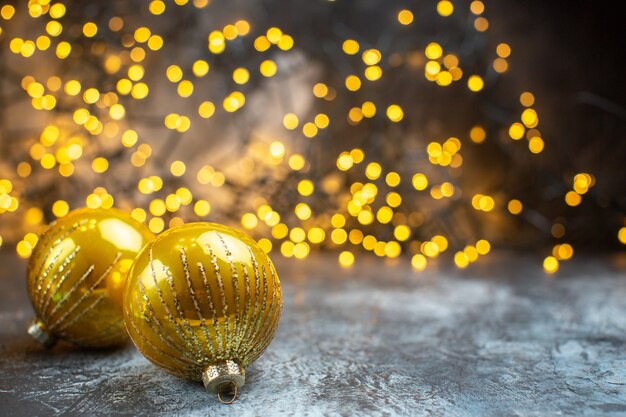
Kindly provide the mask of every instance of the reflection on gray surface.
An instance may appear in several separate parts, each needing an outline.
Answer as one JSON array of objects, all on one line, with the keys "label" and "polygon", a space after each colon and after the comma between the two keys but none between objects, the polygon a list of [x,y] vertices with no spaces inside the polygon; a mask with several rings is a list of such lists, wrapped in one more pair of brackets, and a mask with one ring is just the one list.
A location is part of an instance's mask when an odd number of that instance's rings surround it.
[{"label": "reflection on gray surface", "polygon": [[429,415],[478,416],[626,415],[626,260],[575,260],[563,266],[559,277],[545,278],[537,259],[517,258],[503,253],[486,259],[461,273],[444,266],[417,275],[402,262],[391,266],[375,259],[360,260],[351,271],[337,268],[335,257],[314,257],[302,262],[277,260],[277,267],[285,290],[285,307],[279,332],[265,355],[247,370],[247,381],[236,404],[225,406],[208,396],[201,385],[174,378],[149,363],[129,345],[121,350],[83,352],[62,345],[49,352],[38,347],[23,330],[32,314],[23,282],[24,265],[5,253],[0,258],[0,414],[13,416],[98,414],[103,415],[267,416],[290,415],[327,416],[425,416]]}]

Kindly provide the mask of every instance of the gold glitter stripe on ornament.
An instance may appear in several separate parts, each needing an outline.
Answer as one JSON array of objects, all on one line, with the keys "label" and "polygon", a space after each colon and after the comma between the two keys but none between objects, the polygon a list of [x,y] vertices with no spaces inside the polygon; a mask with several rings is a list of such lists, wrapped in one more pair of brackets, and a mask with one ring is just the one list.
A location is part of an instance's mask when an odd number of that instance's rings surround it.
[{"label": "gold glitter stripe on ornament", "polygon": [[[51,331],[58,327],[62,323],[66,320],[69,315],[73,313],[84,300],[91,295],[97,286],[108,276],[119,260],[122,255],[119,251],[113,261],[100,276],[79,299],[76,303],[57,320],[53,322],[50,326]],[[70,290],[72,291],[78,286],[75,286]],[[52,319],[53,314],[49,315]]]},{"label": "gold glitter stripe on ornament", "polygon": [[168,306],[163,296],[161,288],[158,285],[153,259],[153,250],[151,245],[149,252],[149,260],[152,278],[154,283],[155,289],[161,304],[165,310],[167,318],[173,326],[175,331],[179,337],[182,342],[186,345],[190,352],[195,352],[193,345],[187,338],[185,331],[175,319]]},{"label": "gold glitter stripe on ornament", "polygon": [[200,341],[197,337],[183,311],[181,307],[179,296],[174,283],[174,279],[172,275],[169,267],[163,266],[162,265],[162,269],[165,275],[170,288],[170,293],[172,296],[175,308],[178,315],[178,319],[175,318],[178,322],[182,324],[186,333],[189,337],[195,346],[195,350],[203,351],[204,350]]},{"label": "gold glitter stripe on ornament", "polygon": [[231,340],[232,344],[238,343],[236,339],[237,332],[240,326],[241,319],[240,314],[240,299],[238,278],[238,274],[235,267],[232,256],[232,253],[228,247],[223,237],[220,233],[216,233],[225,250],[226,258],[230,266],[231,272],[231,277],[232,287],[234,295],[234,320],[233,326],[229,333],[231,336]]},{"label": "gold glitter stripe on ornament", "polygon": [[209,245],[206,245],[208,251],[211,258],[211,263],[213,267],[220,294],[222,306],[222,315],[224,318],[224,323],[221,327],[224,329],[222,333],[222,338],[223,352],[229,352],[231,347],[230,336],[230,332],[227,330],[230,329],[230,319],[228,315],[228,305],[225,292],[224,285],[222,277],[220,273],[220,268],[217,262],[217,258],[212,249]]},{"label": "gold glitter stripe on ornament", "polygon": [[189,359],[185,356],[181,357],[173,355],[166,351],[155,346],[137,327],[135,323],[131,319],[130,323],[133,329],[136,336],[137,336],[151,348],[155,353],[160,355],[167,356],[177,362],[184,366],[194,366],[195,362]]},{"label": "gold glitter stripe on ornament", "polygon": [[210,351],[210,356],[214,357],[216,353],[210,340],[211,340],[210,334],[204,317],[200,308],[200,304],[192,283],[190,271],[187,259],[186,250],[182,246],[179,250],[185,277],[185,281],[187,285],[188,291],[198,318],[200,326],[204,333],[206,342],[202,347],[208,347]]},{"label": "gold glitter stripe on ornament", "polygon": [[52,318],[56,313],[65,303],[70,297],[83,283],[93,272],[95,269],[95,265],[91,264],[83,274],[72,286],[59,302],[55,304],[53,310],[47,314],[48,318]]},{"label": "gold glitter stripe on ornament", "polygon": [[215,336],[212,340],[212,344],[214,345],[214,350],[216,353],[216,358],[220,356],[219,351],[219,346],[218,335],[220,335],[221,331],[217,318],[217,314],[214,303],[213,298],[212,290],[207,277],[205,269],[202,263],[199,262],[197,265],[199,271],[202,278],[205,291],[207,294],[207,298],[209,309],[211,313]]},{"label": "gold glitter stripe on ornament", "polygon": [[[62,272],[67,268],[67,272],[61,276],[55,275],[55,279],[49,279],[45,290],[36,292],[38,297],[36,301],[37,305],[36,310],[44,313],[53,299],[54,294],[56,294],[63,284],[73,271],[73,268],[68,268],[70,264],[76,259],[76,255],[80,250],[80,246],[78,246],[72,250],[62,262],[57,269],[57,273]],[[54,289],[52,290],[53,285]]]},{"label": "gold glitter stripe on ornament", "polygon": [[[36,247],[47,248],[50,241],[54,241],[53,247],[57,246],[60,242],[71,234],[77,229],[89,221],[84,219],[75,223],[68,229],[58,229],[53,228],[54,222],[45,234],[44,232],[43,238],[38,243]],[[50,254],[42,257],[37,267],[35,268],[37,272],[33,276],[37,276],[37,281],[32,287],[31,300],[35,299],[35,292],[41,290],[41,284],[44,278],[42,275],[42,270]],[[54,265],[55,261],[49,264]]]},{"label": "gold glitter stripe on ornament", "polygon": [[[160,341],[167,345],[169,347],[175,352],[177,352],[187,359],[195,361],[194,357],[189,356],[187,352],[180,348],[178,341],[176,341],[169,336],[169,332],[164,328],[160,321],[156,316],[151,301],[145,292],[145,288],[141,279],[139,279],[138,284],[139,290],[144,302],[143,303],[139,302],[137,304],[142,307],[142,313],[145,317],[145,321],[154,335],[158,337]],[[150,317],[146,316],[146,311],[149,313]],[[143,307],[145,307],[145,312],[143,308]]]}]

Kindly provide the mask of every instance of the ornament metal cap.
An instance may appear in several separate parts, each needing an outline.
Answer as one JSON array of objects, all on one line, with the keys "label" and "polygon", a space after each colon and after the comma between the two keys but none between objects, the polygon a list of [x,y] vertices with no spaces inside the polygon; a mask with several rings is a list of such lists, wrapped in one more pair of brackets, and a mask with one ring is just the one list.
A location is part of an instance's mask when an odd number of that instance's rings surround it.
[{"label": "ornament metal cap", "polygon": [[[202,380],[207,392],[217,394],[218,400],[223,403],[229,404],[235,401],[238,389],[244,385],[245,381],[245,369],[234,361],[227,360],[216,364],[207,366],[202,373]],[[224,400],[221,394],[232,391],[232,398],[228,400]]]},{"label": "ornament metal cap", "polygon": [[35,318],[28,327],[27,332],[31,336],[45,347],[50,348],[54,346],[57,342],[57,338],[51,333],[49,331],[44,323],[39,319]]}]

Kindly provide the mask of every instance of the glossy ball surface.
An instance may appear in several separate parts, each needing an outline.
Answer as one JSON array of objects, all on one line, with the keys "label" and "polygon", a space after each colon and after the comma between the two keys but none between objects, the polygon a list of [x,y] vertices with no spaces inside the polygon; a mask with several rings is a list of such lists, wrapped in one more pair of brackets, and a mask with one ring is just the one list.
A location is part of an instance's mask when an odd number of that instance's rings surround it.
[{"label": "glossy ball surface", "polygon": [[122,311],[122,301],[125,278],[138,252],[155,237],[144,224],[138,222],[126,213],[115,209],[78,209],[51,224],[47,231],[43,233],[34,249],[28,265],[27,280],[29,296],[39,322],[42,328],[50,338],[58,338],[84,347],[106,347],[120,344],[127,340]]},{"label": "glossy ball surface", "polygon": [[160,235],[139,254],[129,273],[124,296],[124,316],[128,332],[138,349],[152,362],[178,376],[193,380],[200,380],[204,369],[208,366],[231,360],[244,367],[258,358],[270,343],[277,328],[282,308],[282,294],[279,280],[273,264],[265,252],[247,235],[229,227],[212,223],[191,223],[170,229]]}]

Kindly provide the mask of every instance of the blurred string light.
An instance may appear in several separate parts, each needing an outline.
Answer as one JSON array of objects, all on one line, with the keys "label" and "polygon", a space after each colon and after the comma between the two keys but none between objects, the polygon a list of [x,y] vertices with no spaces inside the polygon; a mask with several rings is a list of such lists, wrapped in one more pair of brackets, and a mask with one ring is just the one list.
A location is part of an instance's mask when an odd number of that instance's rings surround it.
[{"label": "blurred string light", "polygon": [[[289,92],[289,64],[298,60],[298,36],[274,25],[263,26],[239,17],[205,30],[201,39],[177,24],[217,6],[206,0],[151,1],[139,11],[118,11],[113,4],[101,4],[87,17],[80,2],[33,0],[0,6],[0,72],[19,87],[19,92],[0,90],[0,112],[22,100],[28,100],[36,122],[28,131],[15,133],[10,120],[0,126],[0,245],[15,241],[18,256],[28,258],[45,224],[77,207],[122,207],[156,233],[187,221],[206,220],[237,223],[257,238],[264,251],[276,251],[289,258],[303,259],[318,249],[336,250],[341,267],[351,268],[360,252],[371,252],[380,258],[395,259],[405,254],[415,271],[422,271],[445,254],[461,270],[491,252],[491,242],[482,238],[482,228],[462,226],[470,218],[503,225],[512,217],[536,226],[537,209],[504,188],[473,181],[465,188],[463,167],[472,161],[464,153],[490,141],[511,150],[524,141],[529,156],[543,153],[545,145],[532,92],[522,92],[507,125],[481,120],[453,136],[426,137],[414,129],[413,84],[425,81],[437,88],[454,89],[459,101],[488,94],[496,78],[510,70],[511,45],[500,43],[486,53],[490,62],[462,62],[463,52],[443,33],[433,38],[415,37],[416,15],[433,16],[447,22],[471,20],[471,29],[459,24],[468,36],[481,37],[490,28],[483,1],[475,0],[468,5],[446,0],[433,1],[422,10],[381,8],[393,18],[399,42],[372,44],[356,33],[334,33],[311,49],[330,48],[326,78],[319,74],[304,82],[312,110],[300,111],[291,96],[272,125],[280,127],[270,134],[252,133],[245,120],[254,112],[270,117],[261,104],[250,109],[255,95],[270,95],[267,85]],[[217,130],[233,123],[244,141],[223,162],[200,149],[208,122]],[[574,253],[561,220],[547,221],[541,232],[559,241],[542,263],[546,272],[555,273]],[[593,175],[582,171],[563,183],[563,207],[578,207],[597,181]],[[174,152],[190,145],[207,158],[201,164],[195,159]],[[408,96],[392,86],[395,79],[402,80],[404,70],[413,81],[402,81],[401,89],[413,91]],[[617,231],[618,240],[626,245],[626,224]],[[400,131],[407,141],[391,142]],[[179,48],[192,53],[177,55]]]}]

